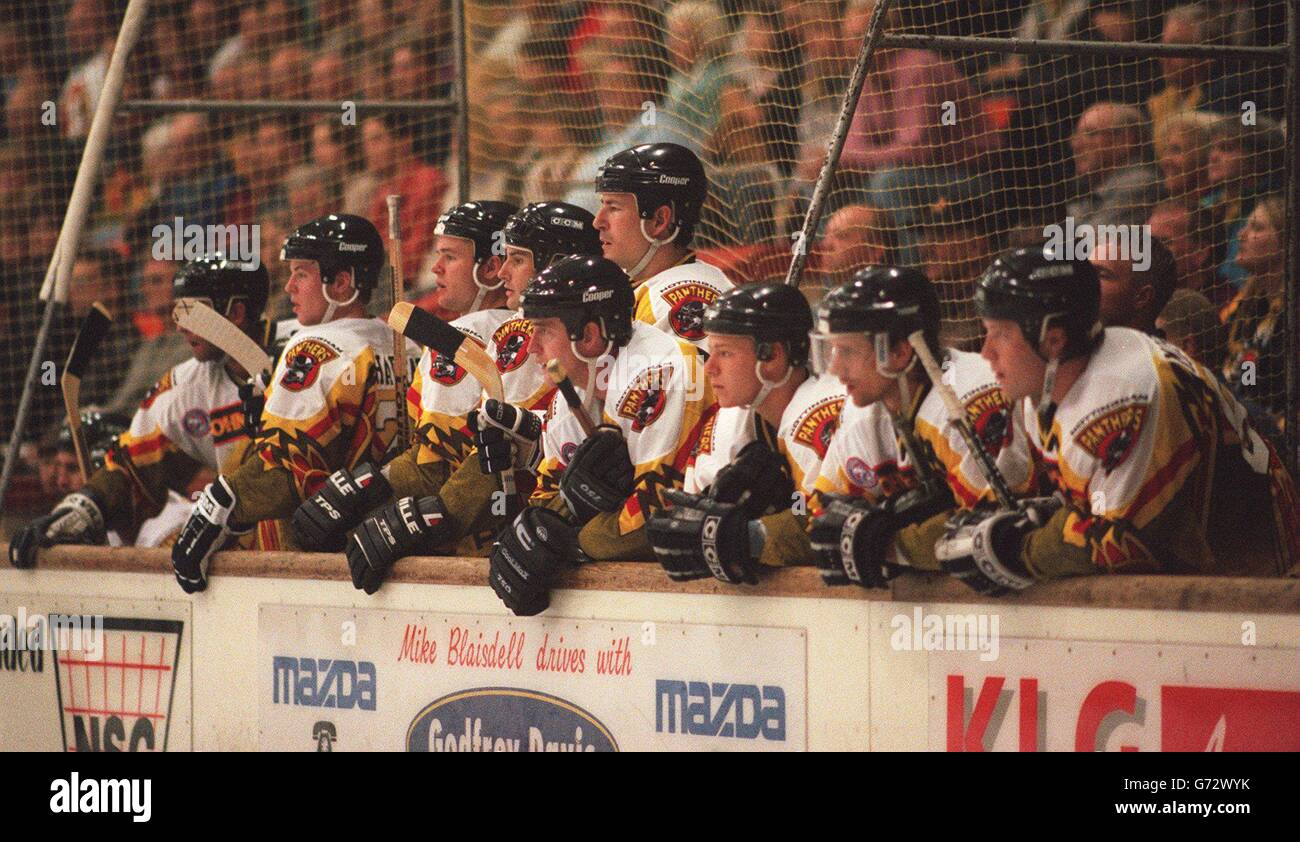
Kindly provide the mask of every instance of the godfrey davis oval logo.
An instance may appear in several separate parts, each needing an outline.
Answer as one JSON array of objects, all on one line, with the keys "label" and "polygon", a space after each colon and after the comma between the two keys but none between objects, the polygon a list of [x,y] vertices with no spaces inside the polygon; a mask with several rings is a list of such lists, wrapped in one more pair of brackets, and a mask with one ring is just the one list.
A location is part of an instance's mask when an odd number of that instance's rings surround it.
[{"label": "godfrey davis oval logo", "polygon": [[438,699],[426,706],[414,719],[408,729],[407,750],[413,752],[575,752],[618,751],[617,743],[606,727],[590,713],[566,700],[538,691],[500,687],[485,687],[456,692]]}]

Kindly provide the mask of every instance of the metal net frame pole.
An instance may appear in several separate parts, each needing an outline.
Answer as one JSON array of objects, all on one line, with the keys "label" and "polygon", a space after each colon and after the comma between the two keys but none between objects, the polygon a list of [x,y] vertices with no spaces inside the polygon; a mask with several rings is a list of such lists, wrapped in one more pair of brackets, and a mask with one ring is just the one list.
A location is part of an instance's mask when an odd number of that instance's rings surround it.
[{"label": "metal net frame pole", "polygon": [[59,236],[41,290],[41,296],[46,305],[32,355],[0,476],[0,506],[4,501],[19,455],[19,449],[26,426],[53,317],[54,308],[66,302],[72,266],[93,198],[95,186],[109,137],[112,118],[121,99],[127,59],[138,41],[147,16],[148,0],[130,0],[123,16],[101,92],[93,117]]}]

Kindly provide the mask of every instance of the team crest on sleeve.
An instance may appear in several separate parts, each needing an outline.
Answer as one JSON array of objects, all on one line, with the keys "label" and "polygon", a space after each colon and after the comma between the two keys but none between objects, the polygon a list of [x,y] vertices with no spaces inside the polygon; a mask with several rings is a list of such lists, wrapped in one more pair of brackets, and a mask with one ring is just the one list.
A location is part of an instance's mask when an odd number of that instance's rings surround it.
[{"label": "team crest on sleeve", "polygon": [[856,487],[862,489],[873,488],[878,483],[876,472],[861,458],[855,456],[849,458],[845,465],[845,473],[852,484]]},{"label": "team crest on sleeve", "polygon": [[439,353],[435,353],[430,366],[430,373],[433,380],[438,383],[445,386],[454,386],[464,378],[466,371],[452,360]]},{"label": "team crest on sleeve", "polygon": [[506,320],[494,331],[492,339],[497,349],[496,364],[499,372],[503,374],[520,368],[529,357],[529,348],[534,329],[532,322],[526,319],[516,317]]},{"label": "team crest on sleeve", "polygon": [[291,348],[285,355],[286,362],[285,369],[280,382],[281,386],[292,392],[305,390],[314,384],[322,367],[339,356],[337,349],[317,339],[311,338],[302,341]]},{"label": "team crest on sleeve", "polygon": [[696,281],[686,281],[669,286],[660,294],[670,308],[668,321],[675,334],[692,342],[704,338],[703,314],[706,307],[717,299],[718,293],[712,286]]},{"label": "team crest on sleeve", "polygon": [[837,429],[844,398],[840,396],[825,399],[808,410],[795,427],[794,436],[795,441],[813,449],[819,458],[824,458]]},{"label": "team crest on sleeve", "polygon": [[617,414],[632,421],[632,432],[639,432],[652,424],[660,417],[666,404],[668,386],[672,380],[673,365],[662,365],[649,368],[639,374],[632,388],[627,391],[619,403]]},{"label": "team crest on sleeve", "polygon": [[565,442],[560,449],[560,459],[563,464],[567,465],[571,461],[573,456],[577,449],[577,444],[573,442]]},{"label": "team crest on sleeve", "polygon": [[1011,410],[999,386],[990,386],[965,401],[967,416],[979,439],[991,456],[996,457],[1004,447],[1010,444],[1012,435]]},{"label": "team crest on sleeve", "polygon": [[1089,422],[1075,437],[1075,442],[1092,457],[1096,458],[1107,473],[1118,467],[1132,452],[1139,438],[1148,409],[1146,403],[1129,403],[1106,412]]},{"label": "team crest on sleeve", "polygon": [[210,419],[208,413],[201,408],[194,408],[187,411],[182,418],[182,425],[188,435],[195,437],[206,436],[210,430]]},{"label": "team crest on sleeve", "polygon": [[159,395],[171,389],[173,385],[173,374],[169,370],[165,375],[152,386],[141,402],[141,409],[149,409]]}]

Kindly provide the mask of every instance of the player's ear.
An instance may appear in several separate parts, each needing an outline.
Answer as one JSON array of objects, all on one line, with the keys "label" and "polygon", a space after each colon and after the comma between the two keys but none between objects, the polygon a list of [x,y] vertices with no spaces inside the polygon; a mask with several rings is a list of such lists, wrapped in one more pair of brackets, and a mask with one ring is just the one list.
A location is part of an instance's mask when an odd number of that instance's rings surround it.
[{"label": "player's ear", "polygon": [[352,278],[352,274],[351,270],[345,269],[338,271],[330,283],[328,289],[330,297],[336,301],[344,301],[351,297],[353,288]]},{"label": "player's ear", "polygon": [[578,344],[579,350],[585,356],[591,356],[604,351],[607,343],[597,322],[588,322],[583,326],[582,339]]},{"label": "player's ear", "polygon": [[661,205],[654,213],[646,226],[650,235],[656,239],[661,239],[668,235],[673,229],[673,211],[669,205]]},{"label": "player's ear", "polygon": [[1040,350],[1047,359],[1058,358],[1065,347],[1067,341],[1067,337],[1065,329],[1061,327],[1050,327],[1046,332],[1044,339],[1040,346]]},{"label": "player's ear", "polygon": [[900,339],[893,346],[890,353],[890,368],[895,371],[901,371],[905,369],[911,361],[912,357],[915,353],[909,342],[905,339]]},{"label": "player's ear", "polygon": [[504,264],[504,258],[498,255],[492,255],[479,266],[478,272],[480,281],[496,280],[499,276],[500,269]]}]

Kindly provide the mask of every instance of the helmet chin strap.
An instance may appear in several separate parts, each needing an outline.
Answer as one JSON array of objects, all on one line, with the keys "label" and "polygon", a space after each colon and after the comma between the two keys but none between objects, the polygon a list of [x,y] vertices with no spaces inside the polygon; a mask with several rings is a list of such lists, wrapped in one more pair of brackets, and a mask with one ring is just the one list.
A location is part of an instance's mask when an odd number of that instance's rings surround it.
[{"label": "helmet chin strap", "polygon": [[755,374],[760,383],[760,388],[756,395],[747,408],[751,415],[756,414],[762,404],[775,389],[785,385],[790,381],[794,371],[794,366],[787,366],[784,374],[780,380],[772,381],[765,379],[762,374],[761,369],[764,361],[758,360],[755,364]]},{"label": "helmet chin strap", "polygon": [[338,308],[348,306],[357,300],[359,293],[359,289],[354,285],[352,294],[346,301],[336,301],[330,297],[328,290],[328,284],[322,284],[322,293],[328,304],[324,315],[322,319],[322,323],[327,323],[331,321],[335,313]]},{"label": "helmet chin strap", "polygon": [[875,351],[877,372],[883,376],[898,381],[900,396],[900,403],[903,412],[909,411],[911,404],[910,386],[906,375],[914,368],[918,361],[918,357],[914,352],[910,361],[903,369],[896,371],[888,367],[890,348],[888,333],[876,333],[873,339]]},{"label": "helmet chin strap", "polygon": [[[571,339],[570,343],[572,352],[576,357],[587,365],[587,377],[582,397],[584,407],[591,411],[591,404],[594,400],[594,389],[599,360],[609,354],[614,347],[613,341],[607,339],[606,344],[600,353],[592,357],[585,355],[579,350],[577,341]],[[594,420],[599,424],[601,419],[598,415]],[[603,318],[601,323],[602,335],[604,330]]]},{"label": "helmet chin strap", "polygon": [[493,286],[489,286],[482,283],[479,278],[479,267],[483,264],[480,262],[476,262],[472,270],[472,279],[477,287],[478,291],[471,307],[470,312],[477,312],[480,308],[483,301],[489,293],[501,289],[505,280],[499,280],[497,284]]},{"label": "helmet chin strap", "polygon": [[1039,401],[1037,411],[1040,429],[1045,431],[1050,429],[1056,410],[1056,406],[1052,399],[1052,394],[1054,390],[1060,359],[1055,357],[1048,360],[1044,374],[1042,390]]},{"label": "helmet chin strap", "polygon": [[646,218],[641,218],[639,222],[641,234],[649,244],[646,251],[641,258],[632,268],[627,271],[629,278],[635,280],[637,276],[653,259],[658,250],[662,247],[672,242],[677,236],[680,231],[680,226],[675,224],[672,235],[662,239],[656,239],[650,236],[646,229]]}]

